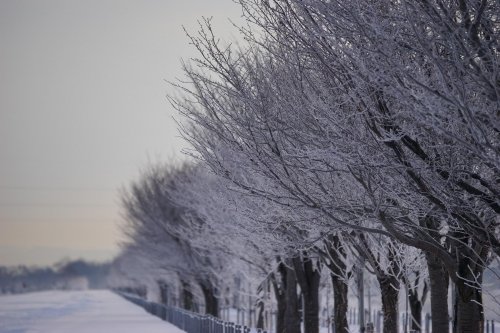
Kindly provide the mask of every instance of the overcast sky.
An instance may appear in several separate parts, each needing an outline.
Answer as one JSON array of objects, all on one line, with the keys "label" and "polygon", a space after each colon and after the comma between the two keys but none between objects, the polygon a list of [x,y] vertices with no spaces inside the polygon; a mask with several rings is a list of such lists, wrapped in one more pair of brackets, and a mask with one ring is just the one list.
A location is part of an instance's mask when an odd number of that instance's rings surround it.
[{"label": "overcast sky", "polygon": [[228,19],[239,22],[242,10],[230,0],[12,0],[0,0],[0,265],[29,264],[50,264],[64,257],[109,260],[118,250],[120,216],[117,190],[139,176],[139,169],[151,161],[182,158],[180,151],[183,145],[172,117],[176,114],[165,97],[172,89],[167,82],[181,76],[180,61],[195,54],[182,29],[183,25],[191,30],[195,30],[197,18],[213,15],[216,32],[227,40],[237,34]]}]

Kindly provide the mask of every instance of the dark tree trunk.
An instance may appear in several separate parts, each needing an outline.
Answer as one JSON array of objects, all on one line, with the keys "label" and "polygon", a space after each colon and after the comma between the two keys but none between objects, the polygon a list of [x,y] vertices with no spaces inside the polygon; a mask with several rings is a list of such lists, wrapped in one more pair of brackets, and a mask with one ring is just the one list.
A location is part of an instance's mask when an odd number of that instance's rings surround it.
[{"label": "dark tree trunk", "polygon": [[213,285],[208,281],[204,281],[199,283],[204,296],[205,304],[205,312],[215,317],[219,317],[219,304],[218,299],[216,296],[216,291]]},{"label": "dark tree trunk", "polygon": [[334,333],[345,333],[349,332],[348,325],[347,317],[348,307],[348,285],[342,280],[336,276],[332,275],[332,280],[334,296]]},{"label": "dark tree trunk", "polygon": [[259,300],[257,304],[258,313],[257,316],[256,328],[264,329],[264,302],[261,300]]},{"label": "dark tree trunk", "polygon": [[427,281],[423,281],[423,286],[420,297],[418,292],[420,277],[420,272],[416,270],[415,275],[415,280],[410,282],[406,277],[403,277],[403,280],[407,287],[408,294],[408,298],[411,314],[411,330],[414,331],[423,332],[422,321],[422,309],[425,303],[427,298],[429,285]]},{"label": "dark tree trunk", "polygon": [[[464,287],[461,292],[459,290],[456,300],[456,328],[458,333],[484,333],[484,319],[481,292],[472,287]],[[467,296],[465,300],[460,296],[460,292],[472,295]]]},{"label": "dark tree trunk", "polygon": [[286,305],[286,300],[284,287],[286,282],[285,283],[286,277],[286,272],[283,262],[278,264],[277,272],[278,278],[274,272],[271,276],[271,281],[273,289],[277,303],[276,326],[276,332],[279,333],[284,331],[284,320]]},{"label": "dark tree trunk", "polygon": [[278,333],[300,333],[300,318],[298,309],[297,284],[295,273],[290,265],[286,265],[282,262],[280,262],[277,271],[277,278],[273,273],[272,282],[277,302],[277,308],[276,331]]},{"label": "dark tree trunk", "polygon": [[338,236],[332,235],[325,244],[326,248],[328,254],[326,264],[328,268],[331,272],[331,276],[334,296],[334,301],[333,312],[334,314],[333,333],[345,333],[349,332],[347,316],[348,310],[348,286],[343,278],[347,276],[347,268],[344,259],[345,255],[345,251]]},{"label": "dark tree trunk", "polygon": [[304,301],[304,307],[303,311],[304,315],[304,330],[308,333],[319,333],[319,285],[321,273],[317,265],[316,267],[311,259],[304,256],[305,257],[297,257],[293,259],[294,268],[297,276],[297,280],[301,288]]},{"label": "dark tree trunk", "polygon": [[399,275],[400,269],[398,262],[396,259],[397,254],[392,242],[391,240],[387,244],[387,256],[390,274],[380,267],[380,258],[371,251],[367,241],[362,233],[358,234],[361,246],[358,246],[358,251],[364,255],[374,270],[380,287],[382,304],[383,320],[383,333],[398,333],[399,293],[400,285],[399,280],[395,277]]},{"label": "dark tree trunk", "polygon": [[160,300],[161,304],[168,305],[169,305],[169,301],[168,296],[169,298],[168,288],[169,288],[167,284],[163,281],[159,281],[158,283],[160,290]]},{"label": "dark tree trunk", "polygon": [[383,320],[383,333],[398,333],[398,306],[399,286],[399,282],[395,277],[384,275],[386,276],[377,277],[380,286],[382,302]]},{"label": "dark tree trunk", "polygon": [[299,299],[297,295],[297,280],[295,272],[291,266],[289,266],[285,268],[286,270],[286,304],[284,320],[284,331],[279,333],[301,333],[300,321],[299,304]]},{"label": "dark tree trunk", "polygon": [[192,311],[193,309],[193,296],[189,282],[185,281],[186,280],[181,280],[182,296],[181,294],[182,303],[182,307],[187,310]]},{"label": "dark tree trunk", "polygon": [[422,332],[421,319],[422,321],[422,307],[423,305],[418,296],[418,294],[415,290],[415,292],[410,292],[409,297],[409,302],[412,319],[411,320],[411,330]]},{"label": "dark tree trunk", "polygon": [[283,293],[276,298],[277,300],[277,307],[276,328],[276,332],[281,333],[285,332],[285,317],[287,305],[286,302],[286,295]]},{"label": "dark tree trunk", "polygon": [[319,291],[319,287],[315,290],[311,290],[307,293],[303,293],[304,301],[304,326],[305,332],[319,333],[319,297],[318,293]]},{"label": "dark tree trunk", "polygon": [[429,273],[431,306],[432,326],[432,332],[449,332],[448,294],[449,276],[447,271],[438,257],[430,253],[426,253],[427,264]]},{"label": "dark tree trunk", "polygon": [[482,297],[482,289],[481,291],[483,269],[482,265],[476,265],[469,256],[461,255],[459,262],[458,275],[460,279],[456,284],[455,292],[456,294],[454,307],[455,315],[454,329],[458,333],[484,333],[484,319]]}]

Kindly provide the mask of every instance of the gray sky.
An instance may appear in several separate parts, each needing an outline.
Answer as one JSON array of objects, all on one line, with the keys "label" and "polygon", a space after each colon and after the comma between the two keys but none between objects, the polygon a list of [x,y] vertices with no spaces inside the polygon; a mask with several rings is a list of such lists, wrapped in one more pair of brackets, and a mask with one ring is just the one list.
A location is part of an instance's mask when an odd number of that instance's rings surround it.
[{"label": "gray sky", "polygon": [[239,21],[240,8],[230,0],[79,0],[0,0],[0,265],[25,264],[50,264],[64,257],[102,260],[111,258],[118,251],[117,242],[121,237],[118,226],[120,220],[117,190],[138,176],[140,168],[152,161],[182,158],[180,150],[183,145],[172,117],[174,113],[165,96],[172,89],[166,81],[181,76],[180,59],[195,55],[182,29],[182,25],[193,31],[200,16],[213,16],[216,30],[224,39],[236,34],[228,20]]}]

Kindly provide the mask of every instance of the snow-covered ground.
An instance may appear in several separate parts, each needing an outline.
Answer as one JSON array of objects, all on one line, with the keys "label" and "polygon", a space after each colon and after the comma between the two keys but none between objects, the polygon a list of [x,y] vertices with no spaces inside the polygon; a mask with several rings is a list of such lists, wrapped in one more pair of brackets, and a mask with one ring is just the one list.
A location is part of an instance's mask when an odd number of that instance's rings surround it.
[{"label": "snow-covered ground", "polygon": [[[0,333],[106,333],[110,332],[129,333],[145,332],[150,333],[186,333],[166,322],[148,313],[138,306],[107,290],[97,291],[51,291],[13,295],[0,296]],[[350,332],[359,332],[358,325],[351,325]],[[236,311],[230,313],[231,320],[236,321]],[[329,333],[328,328],[322,327],[320,333]],[[496,332],[500,332],[500,323],[496,322]]]},{"label": "snow-covered ground", "polygon": [[129,333],[147,332],[152,333],[183,333],[185,332],[168,323],[147,313],[141,308],[129,302],[110,291],[104,290],[92,291],[51,291],[14,295],[0,296],[0,333],[7,333],[107,333],[112,332]]}]

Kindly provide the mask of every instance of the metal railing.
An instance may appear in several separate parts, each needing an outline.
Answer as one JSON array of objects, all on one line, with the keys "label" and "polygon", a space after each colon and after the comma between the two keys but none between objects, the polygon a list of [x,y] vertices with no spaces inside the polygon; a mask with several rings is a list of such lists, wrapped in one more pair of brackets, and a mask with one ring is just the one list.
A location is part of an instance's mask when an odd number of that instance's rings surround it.
[{"label": "metal railing", "polygon": [[[250,333],[250,329],[247,326],[237,325],[231,322],[225,322],[213,316],[194,313],[186,310],[153,302],[150,302],[142,298],[133,295],[117,292],[120,295],[129,301],[143,308],[149,313],[158,317],[168,322],[189,333]],[[257,333],[268,333],[261,329],[257,329]]]},{"label": "metal railing", "polygon": [[[250,333],[250,328],[230,322],[226,322],[210,315],[204,315],[192,312],[179,308],[148,301],[138,296],[116,291],[118,294],[133,303],[143,308],[148,312],[164,320],[169,322],[188,333]],[[423,321],[423,333],[431,333],[431,315],[427,313]],[[495,333],[495,321],[491,320],[485,320],[485,333]],[[356,324],[357,317],[355,312],[349,311],[348,320],[350,324]],[[376,320],[378,328],[374,332],[380,332],[380,327],[381,321]],[[256,333],[268,333],[261,329],[255,329]],[[381,316],[381,312],[378,310],[377,317]]]}]

